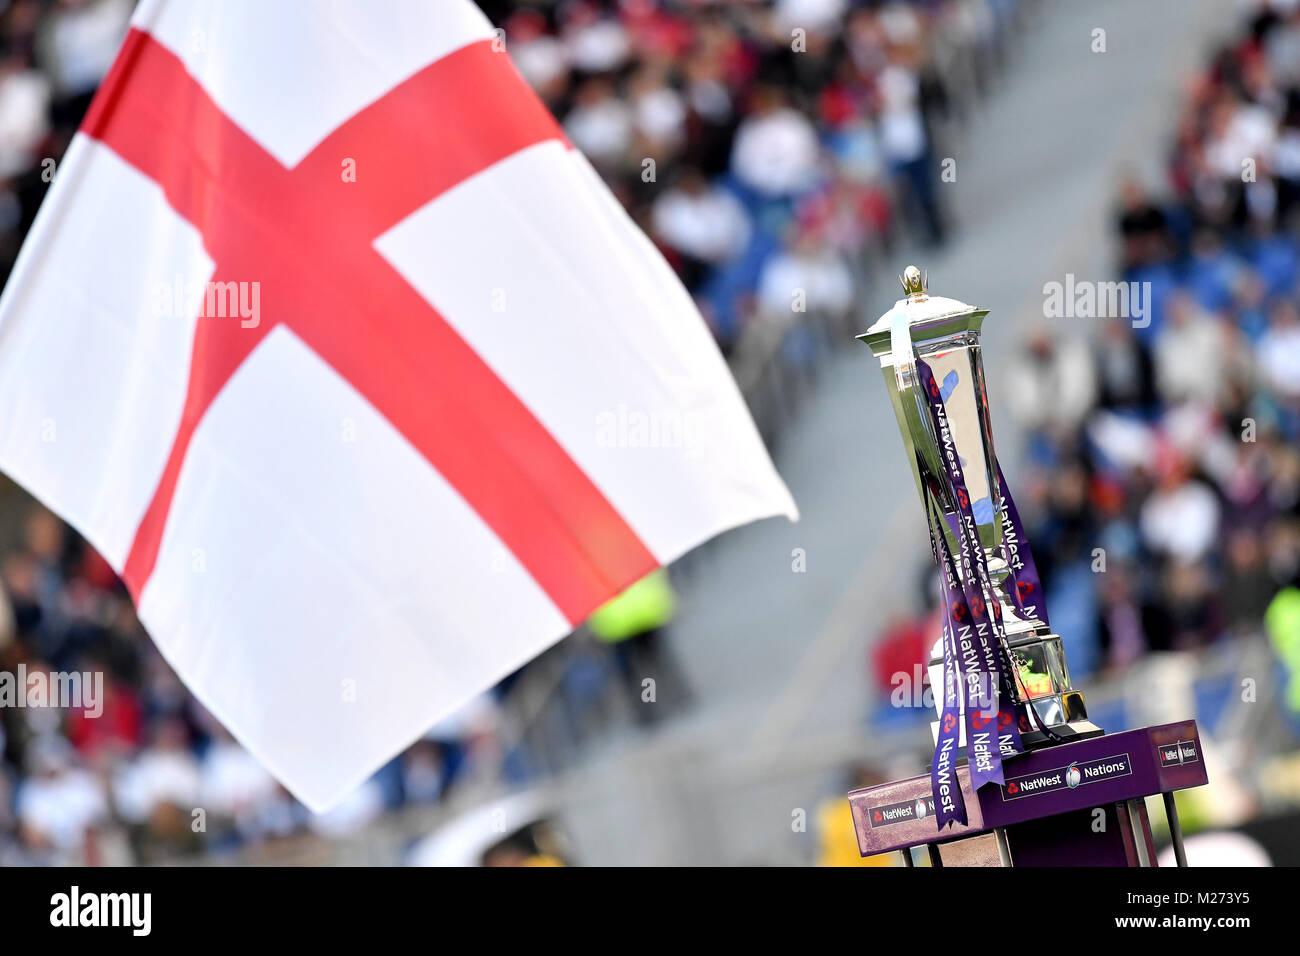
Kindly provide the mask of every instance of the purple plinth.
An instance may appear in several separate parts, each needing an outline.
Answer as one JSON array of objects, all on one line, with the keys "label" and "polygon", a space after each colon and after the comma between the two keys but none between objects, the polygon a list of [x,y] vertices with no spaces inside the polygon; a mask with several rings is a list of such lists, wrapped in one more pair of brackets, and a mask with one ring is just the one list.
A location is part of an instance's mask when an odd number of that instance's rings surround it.
[{"label": "purple plinth", "polygon": [[[1070,835],[1083,817],[1079,812],[1101,807],[1111,814],[1119,803],[1206,784],[1207,776],[1194,719],[1103,736],[1036,750],[1005,760],[1006,785],[988,784],[976,793],[971,789],[968,768],[960,767],[956,773],[966,799],[968,823],[937,830],[928,774],[852,792],[848,794],[860,850],[864,856],[972,836],[1002,827],[1017,835],[1017,864],[1031,864],[1048,847],[1075,843]],[[1092,840],[1089,845],[1103,851],[1103,841]],[[1133,829],[1119,827],[1127,833],[1131,844]],[[1046,818],[1061,817],[1058,827]],[[1140,831],[1150,832],[1142,819]]]}]

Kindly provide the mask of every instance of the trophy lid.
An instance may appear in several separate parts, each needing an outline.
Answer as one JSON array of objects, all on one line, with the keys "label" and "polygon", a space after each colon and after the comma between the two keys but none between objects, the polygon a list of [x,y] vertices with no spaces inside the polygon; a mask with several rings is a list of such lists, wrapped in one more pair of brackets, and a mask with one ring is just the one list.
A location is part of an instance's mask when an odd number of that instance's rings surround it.
[{"label": "trophy lid", "polygon": [[900,309],[906,318],[913,340],[920,341],[967,332],[978,332],[988,312],[955,299],[928,295],[928,274],[910,264],[899,278],[906,296],[899,300],[865,332],[856,337],[870,346],[883,365],[889,365],[891,357],[891,329],[894,316]]}]

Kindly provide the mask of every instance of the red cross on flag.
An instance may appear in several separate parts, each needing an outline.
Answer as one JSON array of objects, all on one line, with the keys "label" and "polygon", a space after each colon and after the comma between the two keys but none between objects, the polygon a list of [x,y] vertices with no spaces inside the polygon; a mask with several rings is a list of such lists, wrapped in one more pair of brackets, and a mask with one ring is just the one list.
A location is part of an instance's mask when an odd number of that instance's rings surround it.
[{"label": "red cross on flag", "polygon": [[0,466],[82,532],[124,579],[153,641],[193,692],[277,777],[314,810],[328,807],[431,725],[562,636],[623,587],[728,527],[796,510],[689,295],[515,71],[492,27],[470,0],[328,0],[311,4],[237,0],[143,0],[123,47],[62,164],[0,303]]}]

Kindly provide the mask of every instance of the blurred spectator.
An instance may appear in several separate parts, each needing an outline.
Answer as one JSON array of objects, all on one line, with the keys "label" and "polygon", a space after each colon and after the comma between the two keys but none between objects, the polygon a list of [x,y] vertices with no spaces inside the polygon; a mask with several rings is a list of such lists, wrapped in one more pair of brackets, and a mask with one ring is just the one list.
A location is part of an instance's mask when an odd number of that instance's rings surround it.
[{"label": "blurred spectator", "polygon": [[565,131],[574,144],[598,167],[609,173],[621,172],[629,163],[633,137],[633,111],[625,100],[617,96],[612,85],[602,77],[586,81],[580,86],[575,96],[575,106],[565,119]]},{"label": "blurred spectator", "polygon": [[1100,408],[1120,412],[1142,415],[1155,407],[1156,401],[1155,369],[1150,353],[1134,335],[1129,324],[1121,322],[1106,322],[1102,328],[1100,339],[1096,346],[1095,364],[1098,390],[1097,403]]},{"label": "blurred spectator", "polygon": [[732,167],[739,182],[764,198],[781,198],[795,195],[811,189],[817,182],[820,153],[816,134],[810,119],[787,104],[785,94],[776,86],[764,86],[757,89],[751,98],[749,112],[738,128],[732,158]]},{"label": "blurred spectator", "polygon": [[806,312],[839,320],[846,317],[853,303],[852,276],[848,266],[834,249],[809,230],[802,230],[793,246],[770,259],[763,270],[758,291],[758,312],[763,318],[776,323],[790,323],[798,314]]},{"label": "blurred spectator", "polygon": [[223,826],[230,826],[240,838],[251,838],[259,835],[259,808],[275,797],[278,785],[257,760],[221,729],[204,754],[199,783],[201,805],[215,818],[208,821],[208,825],[218,831]]},{"label": "blurred spectator", "polygon": [[185,727],[176,718],[161,722],[155,729],[149,749],[138,759],[125,767],[119,774],[114,787],[115,805],[122,817],[131,823],[146,824],[163,803],[186,809],[197,806],[200,787],[200,774],[198,761],[190,749]]},{"label": "blurred spectator", "polygon": [[1283,300],[1276,303],[1270,314],[1268,329],[1260,338],[1256,350],[1257,360],[1266,382],[1280,397],[1289,402],[1300,399],[1300,316],[1295,302]]},{"label": "blurred spectator", "polygon": [[73,751],[60,737],[44,737],[28,748],[27,775],[16,792],[15,812],[22,840],[34,856],[34,861],[66,864],[82,861],[89,829],[104,821],[108,815],[108,801],[104,786],[92,773],[76,765]]},{"label": "blurred spectator", "polygon": [[1030,332],[1020,359],[1011,365],[1006,382],[1009,407],[1023,427],[1034,429],[1076,428],[1091,409],[1096,399],[1096,374],[1091,357],[1078,341],[1058,340],[1045,328],[1039,327]]},{"label": "blurred spectator", "polygon": [[683,675],[665,645],[665,632],[675,610],[675,596],[665,570],[657,569],[599,607],[588,620],[589,629],[598,639],[612,645],[629,700],[636,702],[634,712],[639,720],[649,723],[663,716],[663,707],[680,707],[689,698],[689,692]]},{"label": "blurred spectator", "polygon": [[751,233],[750,220],[744,207],[734,194],[716,185],[711,185],[698,170],[687,168],[681,174],[677,183],[659,195],[654,204],[653,213],[654,229],[662,241],[682,257],[678,269],[687,275],[698,275],[709,266],[720,265],[738,256],[748,244]]},{"label": "blurred spectator", "polygon": [[1127,177],[1120,185],[1120,210],[1118,226],[1123,243],[1122,250],[1122,263],[1126,269],[1161,261],[1169,253],[1168,225],[1164,211],[1150,199],[1137,181]]},{"label": "blurred spectator", "polygon": [[1223,378],[1227,339],[1218,322],[1196,306],[1189,296],[1181,293],[1169,303],[1167,319],[1155,344],[1154,355],[1157,385],[1162,398],[1170,403],[1190,399],[1210,404],[1216,403],[1224,384]]},{"label": "blurred spectator", "polygon": [[1203,483],[1190,478],[1185,463],[1174,460],[1164,467],[1159,481],[1141,505],[1140,521],[1143,543],[1151,552],[1185,561],[1193,561],[1205,557],[1216,543],[1219,526],[1220,505],[1213,491]]},{"label": "blurred spectator", "polygon": [[79,119],[102,78],[106,75],[124,35],[134,4],[133,0],[60,0],[44,21],[37,36],[38,57],[52,81],[64,114],[60,119]]},{"label": "blurred spectator", "polygon": [[435,742],[426,739],[417,742],[402,756],[402,780],[405,799],[414,803],[434,802],[441,797],[446,780],[446,770],[442,752]]},{"label": "blurred spectator", "polygon": [[11,46],[0,55],[0,180],[29,170],[37,158],[38,148],[48,133],[50,126],[51,85],[45,75],[34,69],[24,53]]},{"label": "blurred spectator", "polygon": [[937,173],[923,109],[921,76],[918,69],[919,49],[913,45],[909,29],[908,43],[891,49],[889,63],[881,72],[877,82],[881,101],[880,131],[884,152],[918,223],[923,224],[923,235],[933,244],[940,243],[945,233],[936,187]]}]

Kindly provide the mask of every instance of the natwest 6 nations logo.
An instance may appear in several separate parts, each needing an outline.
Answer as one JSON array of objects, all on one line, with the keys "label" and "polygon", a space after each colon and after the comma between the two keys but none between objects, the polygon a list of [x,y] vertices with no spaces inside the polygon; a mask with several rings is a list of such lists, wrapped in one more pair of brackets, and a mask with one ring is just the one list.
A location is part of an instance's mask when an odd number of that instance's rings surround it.
[{"label": "natwest 6 nations logo", "polygon": [[935,813],[935,802],[933,796],[927,795],[912,802],[904,801],[891,804],[869,807],[867,815],[870,826],[875,829],[894,824],[924,819]]},{"label": "natwest 6 nations logo", "polygon": [[1159,762],[1161,768],[1197,762],[1199,758],[1195,740],[1181,740],[1170,744],[1162,745],[1158,748]]},{"label": "natwest 6 nations logo", "polygon": [[1072,790],[1085,785],[1130,775],[1132,771],[1131,758],[1126,754],[1072,763],[1067,766],[1032,774],[1009,778],[1002,792],[1003,801],[1007,801],[1064,789]]}]

